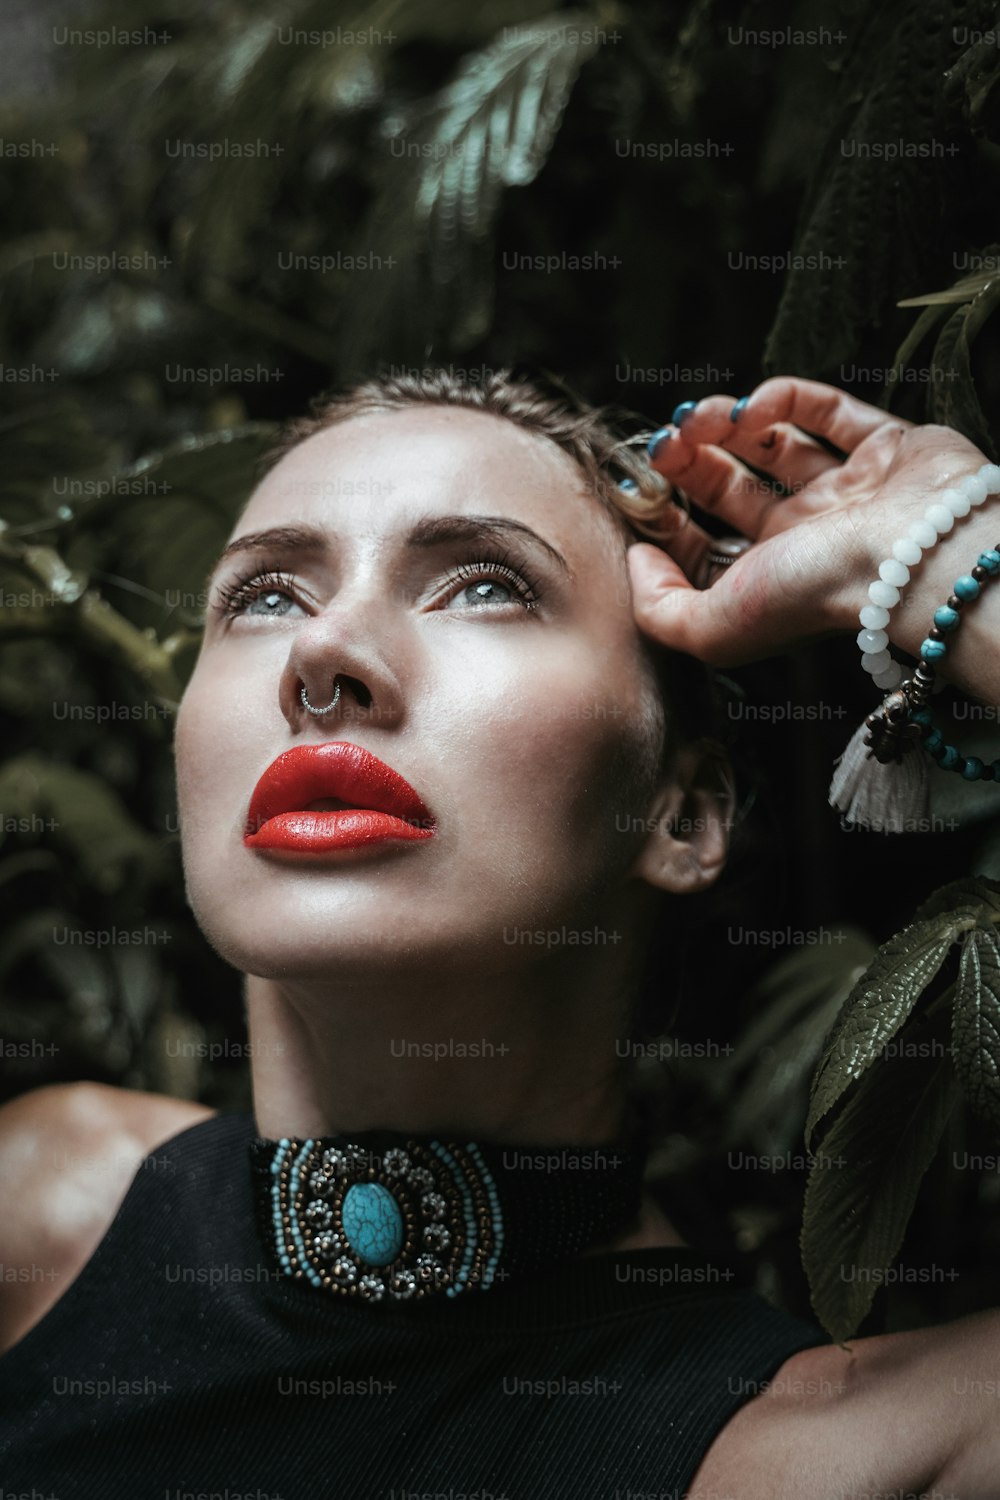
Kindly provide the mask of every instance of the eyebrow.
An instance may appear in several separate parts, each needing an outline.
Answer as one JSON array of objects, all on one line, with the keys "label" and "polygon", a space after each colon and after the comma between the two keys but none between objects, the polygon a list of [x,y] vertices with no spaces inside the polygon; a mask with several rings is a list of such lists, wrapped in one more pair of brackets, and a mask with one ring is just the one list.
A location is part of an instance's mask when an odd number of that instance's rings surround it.
[{"label": "eyebrow", "polygon": [[[512,534],[534,542],[572,579],[572,571],[562,554],[528,525],[505,517],[473,515],[453,515],[424,518],[415,523],[406,540],[409,546],[428,548],[440,547],[456,541],[499,543]],[[224,548],[207,577],[209,583],[223,563],[232,557],[266,548],[279,551],[318,555],[327,549],[328,539],[325,533],[311,526],[292,525],[276,527],[249,533],[235,539]]]},{"label": "eyebrow", "polygon": [[233,540],[224,547],[209,572],[207,582],[210,582],[224,562],[235,556],[265,548],[287,552],[296,551],[308,554],[319,554],[326,549],[326,539],[323,533],[316,528],[305,526],[283,526],[248,533]]},{"label": "eyebrow", "polygon": [[420,547],[434,547],[457,541],[488,541],[501,542],[511,534],[525,538],[539,546],[569,577],[574,576],[566,560],[554,546],[525,524],[506,517],[474,515],[453,515],[455,516],[428,517],[416,523],[408,538],[409,545]]}]

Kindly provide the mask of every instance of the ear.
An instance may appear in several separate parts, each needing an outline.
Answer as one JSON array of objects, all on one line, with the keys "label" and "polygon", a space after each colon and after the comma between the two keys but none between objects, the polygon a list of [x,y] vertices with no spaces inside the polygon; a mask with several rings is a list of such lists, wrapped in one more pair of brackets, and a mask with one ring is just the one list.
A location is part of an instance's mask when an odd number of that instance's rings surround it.
[{"label": "ear", "polygon": [[735,809],[735,790],[729,761],[723,746],[716,740],[702,739],[680,746],[669,773],[659,788],[645,825],[649,833],[628,874],[660,890],[678,893],[695,893],[716,882],[726,863]]}]

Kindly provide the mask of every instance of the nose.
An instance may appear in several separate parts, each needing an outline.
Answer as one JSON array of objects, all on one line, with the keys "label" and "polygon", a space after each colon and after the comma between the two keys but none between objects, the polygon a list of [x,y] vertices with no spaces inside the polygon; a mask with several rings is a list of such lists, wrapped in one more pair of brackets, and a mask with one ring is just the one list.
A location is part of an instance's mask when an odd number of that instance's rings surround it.
[{"label": "nose", "polygon": [[316,725],[321,731],[340,728],[354,717],[389,729],[403,717],[403,694],[399,677],[373,639],[373,631],[364,629],[361,612],[333,605],[308,620],[296,631],[279,683],[279,703],[283,714],[295,734]]}]

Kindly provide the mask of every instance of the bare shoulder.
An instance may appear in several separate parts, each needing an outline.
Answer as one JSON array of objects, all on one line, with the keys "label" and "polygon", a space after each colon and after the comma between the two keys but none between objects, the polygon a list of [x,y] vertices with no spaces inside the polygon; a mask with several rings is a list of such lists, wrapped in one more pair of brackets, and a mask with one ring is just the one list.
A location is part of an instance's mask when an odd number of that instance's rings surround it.
[{"label": "bare shoulder", "polygon": [[939,1485],[956,1500],[986,1500],[996,1495],[995,1478],[1000,1462],[995,1414],[1000,1382],[996,1377],[997,1351],[1000,1347],[1000,1310],[991,1310],[925,1329],[820,1346],[789,1357],[773,1376],[723,1427],[705,1455],[687,1494],[689,1500],[711,1500],[738,1495],[741,1500],[794,1500],[807,1493],[813,1500],[876,1493],[923,1493]]},{"label": "bare shoulder", "polygon": [[7,1209],[0,1222],[0,1352],[12,1346],[51,1308],[86,1264],[106,1232],[143,1158],[172,1136],[215,1113],[204,1106],[151,1093],[119,1089],[103,1084],[83,1082],[38,1088],[0,1106],[0,1191]]}]

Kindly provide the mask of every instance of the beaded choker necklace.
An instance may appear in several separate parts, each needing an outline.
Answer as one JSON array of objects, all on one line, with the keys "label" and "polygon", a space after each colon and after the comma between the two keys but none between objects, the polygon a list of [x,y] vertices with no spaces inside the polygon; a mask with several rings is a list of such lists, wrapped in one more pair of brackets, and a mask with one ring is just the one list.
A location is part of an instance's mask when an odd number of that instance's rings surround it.
[{"label": "beaded choker necklace", "polygon": [[313,1287],[370,1302],[403,1302],[442,1293],[449,1297],[491,1286],[575,1256],[611,1237],[638,1214],[647,1149],[639,1137],[600,1146],[519,1146],[443,1140],[427,1135],[378,1130],[320,1138],[252,1140],[249,1147],[259,1234],[281,1273]]}]

